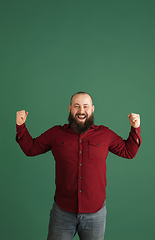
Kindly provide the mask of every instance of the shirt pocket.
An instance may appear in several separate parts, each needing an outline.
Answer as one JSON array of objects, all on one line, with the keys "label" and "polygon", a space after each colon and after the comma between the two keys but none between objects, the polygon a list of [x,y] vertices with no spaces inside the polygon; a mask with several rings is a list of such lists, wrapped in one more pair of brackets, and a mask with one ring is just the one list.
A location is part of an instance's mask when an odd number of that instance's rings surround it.
[{"label": "shirt pocket", "polygon": [[66,159],[71,157],[71,141],[68,141],[64,140],[66,141],[61,140],[57,140],[56,143],[56,154],[59,159]]},{"label": "shirt pocket", "polygon": [[89,140],[88,143],[88,151],[89,159],[93,159],[97,160],[99,159],[103,159],[103,155],[105,142],[94,140]]}]

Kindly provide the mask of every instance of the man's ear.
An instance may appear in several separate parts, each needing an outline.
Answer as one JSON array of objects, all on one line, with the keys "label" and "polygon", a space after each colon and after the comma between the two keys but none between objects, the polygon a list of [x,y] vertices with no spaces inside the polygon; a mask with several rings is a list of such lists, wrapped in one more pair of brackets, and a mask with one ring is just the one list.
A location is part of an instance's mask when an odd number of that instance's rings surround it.
[{"label": "man's ear", "polygon": [[69,108],[69,113],[71,109],[71,105],[69,105],[68,110]]},{"label": "man's ear", "polygon": [[94,104],[92,107],[93,109],[93,113],[95,109],[95,108]]}]

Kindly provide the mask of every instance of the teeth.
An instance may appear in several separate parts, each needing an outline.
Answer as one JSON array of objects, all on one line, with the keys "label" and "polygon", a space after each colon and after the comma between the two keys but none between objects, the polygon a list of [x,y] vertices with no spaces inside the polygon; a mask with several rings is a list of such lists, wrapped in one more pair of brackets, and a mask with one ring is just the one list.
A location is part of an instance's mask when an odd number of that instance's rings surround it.
[{"label": "teeth", "polygon": [[86,116],[80,115],[79,116],[79,117],[84,119],[85,117]]}]

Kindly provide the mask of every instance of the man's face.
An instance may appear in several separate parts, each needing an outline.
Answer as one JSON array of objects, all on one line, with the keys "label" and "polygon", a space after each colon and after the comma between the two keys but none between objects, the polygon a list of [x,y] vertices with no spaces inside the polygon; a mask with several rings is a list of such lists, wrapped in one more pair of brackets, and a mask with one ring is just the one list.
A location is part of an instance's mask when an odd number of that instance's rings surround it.
[{"label": "man's face", "polygon": [[77,94],[73,96],[72,101],[70,106],[69,104],[69,111],[75,119],[78,124],[82,126],[89,117],[92,116],[92,115],[94,111],[94,105],[92,104],[92,100],[90,96],[87,94]]}]

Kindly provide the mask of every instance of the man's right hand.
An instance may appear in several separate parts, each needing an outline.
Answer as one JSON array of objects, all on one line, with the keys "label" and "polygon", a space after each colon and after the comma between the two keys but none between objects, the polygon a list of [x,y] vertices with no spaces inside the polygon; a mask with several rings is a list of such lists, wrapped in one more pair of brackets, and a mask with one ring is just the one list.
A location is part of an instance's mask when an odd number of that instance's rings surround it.
[{"label": "man's right hand", "polygon": [[25,122],[28,114],[29,113],[24,110],[20,111],[17,111],[16,116],[16,124],[18,125],[22,125],[24,122],[25,124]]}]

